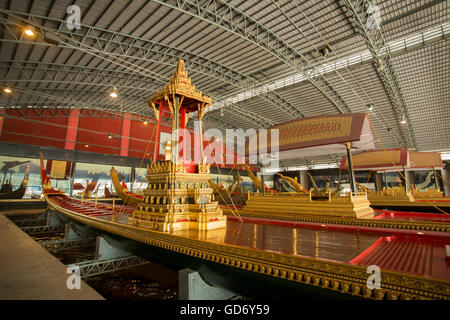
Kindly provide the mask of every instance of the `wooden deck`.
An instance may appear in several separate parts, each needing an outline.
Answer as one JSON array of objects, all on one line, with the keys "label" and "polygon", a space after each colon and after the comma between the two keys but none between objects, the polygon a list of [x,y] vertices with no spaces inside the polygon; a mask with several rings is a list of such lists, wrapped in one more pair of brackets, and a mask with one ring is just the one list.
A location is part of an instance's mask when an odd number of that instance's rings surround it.
[{"label": "wooden deck", "polygon": [[[353,293],[367,297],[409,298],[414,297],[427,298],[450,299],[450,287],[449,266],[441,249],[444,245],[450,245],[450,232],[422,234],[432,248],[438,248],[433,255],[423,255],[421,262],[425,265],[432,265],[433,272],[423,268],[410,268],[406,270],[400,264],[384,265],[385,260],[379,259],[384,277],[385,288],[376,292],[368,291],[365,287],[367,276],[366,269],[369,264],[376,264],[377,260],[363,260],[355,262],[357,258],[363,256],[385,237],[392,237],[389,229],[375,228],[369,232],[361,230],[331,230],[333,225],[321,225],[322,229],[313,228],[310,224],[300,222],[294,226],[286,226],[250,221],[239,222],[234,219],[229,219],[227,228],[200,232],[196,230],[189,230],[166,233],[129,224],[128,219],[134,207],[124,207],[120,213],[112,212],[108,204],[94,209],[92,203],[87,204],[63,195],[47,196],[49,206],[72,219],[105,231],[150,245],[197,258],[208,260],[238,268],[308,284],[325,287],[335,286],[335,290],[349,293],[355,288]],[[390,245],[385,248],[384,254],[389,254],[391,261],[404,261],[409,259],[410,250],[399,251],[396,246]],[[418,244],[416,236],[400,238],[402,242],[411,247]]]}]

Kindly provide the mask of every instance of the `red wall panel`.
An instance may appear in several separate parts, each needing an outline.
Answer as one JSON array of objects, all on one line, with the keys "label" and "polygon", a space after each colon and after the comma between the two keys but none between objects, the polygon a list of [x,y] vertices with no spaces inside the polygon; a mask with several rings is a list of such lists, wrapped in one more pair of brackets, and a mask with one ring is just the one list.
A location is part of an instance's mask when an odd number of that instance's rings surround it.
[{"label": "red wall panel", "polygon": [[15,111],[13,110],[7,110],[6,114],[7,116],[3,123],[2,133],[0,140],[6,142],[25,144],[44,146],[51,146],[59,148],[64,148],[66,128],[68,118],[60,117],[30,117],[19,119]]},{"label": "red wall panel", "polygon": [[[145,124],[140,121],[132,121],[131,125],[129,147],[129,156],[132,157],[142,158],[145,155],[147,159],[152,159],[153,152],[154,148],[154,143],[156,132],[156,125],[151,123]],[[148,147],[147,153],[150,153],[150,156],[146,156],[145,153],[148,143],[151,138],[152,141]]]},{"label": "red wall panel", "polygon": [[[97,117],[86,117],[81,119],[80,117],[78,129],[76,150],[85,151],[108,154],[113,154],[120,155],[120,144],[121,126],[122,122],[121,119]],[[119,138],[108,138],[108,134],[111,134]],[[86,147],[87,144],[90,147]]]},{"label": "red wall panel", "polygon": [[[6,109],[0,136],[0,141],[41,146],[51,146],[63,149],[73,149],[73,144],[65,142],[66,136],[72,140],[76,137],[75,150],[108,154],[120,155],[121,141],[123,146],[128,145],[128,157],[153,159],[154,147],[156,136],[156,124],[152,118],[144,117],[130,121],[128,144],[121,138],[122,134],[128,132],[128,128],[123,129],[123,119],[112,117],[108,112],[98,111],[72,110],[69,114],[73,116],[79,115],[78,121],[68,116],[67,112],[57,109]],[[161,126],[161,132],[170,133],[170,113],[163,113],[163,122]],[[194,159],[194,141],[192,138],[191,143],[191,159]],[[224,153],[233,153],[233,148],[225,148]],[[164,160],[164,155],[158,155],[157,160]],[[73,127],[71,132],[66,131],[69,125]],[[146,124],[142,121],[145,118],[150,121]],[[114,135],[112,139],[108,138],[108,134]]]}]

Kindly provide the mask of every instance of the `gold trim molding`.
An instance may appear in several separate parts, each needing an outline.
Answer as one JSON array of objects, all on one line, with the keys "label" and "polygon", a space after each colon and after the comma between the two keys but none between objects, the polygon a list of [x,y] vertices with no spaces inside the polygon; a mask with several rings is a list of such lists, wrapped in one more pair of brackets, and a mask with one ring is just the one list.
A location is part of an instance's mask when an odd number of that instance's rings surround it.
[{"label": "gold trim molding", "polygon": [[[238,212],[240,216],[252,218],[257,218],[279,220],[285,221],[314,223],[327,224],[335,224],[366,227],[383,228],[402,229],[422,231],[447,232],[450,232],[450,223],[440,222],[407,221],[397,220],[387,220],[352,218],[348,217],[344,218],[336,217],[322,217],[310,215],[281,214],[254,212],[256,213],[246,212],[239,210]],[[224,214],[231,215],[232,213],[230,209],[222,207]]]},{"label": "gold trim molding", "polygon": [[413,275],[387,271],[381,271],[381,288],[372,290],[367,288],[366,283],[368,275],[364,267],[334,262],[261,251],[237,246],[207,242],[122,224],[82,215],[63,208],[54,203],[46,196],[47,203],[52,208],[72,219],[84,224],[127,238],[175,252],[249,271],[344,293],[371,299],[405,300],[416,299],[422,300],[427,299],[450,300],[450,282]]}]

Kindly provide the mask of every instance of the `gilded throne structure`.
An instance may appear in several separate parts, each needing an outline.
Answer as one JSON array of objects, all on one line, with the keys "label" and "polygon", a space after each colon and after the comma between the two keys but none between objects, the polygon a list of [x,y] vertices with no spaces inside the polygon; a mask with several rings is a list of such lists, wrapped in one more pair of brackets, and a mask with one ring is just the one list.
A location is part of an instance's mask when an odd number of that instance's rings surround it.
[{"label": "gilded throne structure", "polygon": [[[160,122],[159,114],[162,108],[168,108],[172,115],[172,141],[168,144],[174,149],[166,153],[166,160],[158,162],[154,161],[147,169],[148,186],[144,193],[144,201],[138,204],[138,208],[128,220],[132,224],[166,232],[187,229],[208,230],[226,227],[226,218],[214,197],[213,190],[209,185],[210,175],[210,164],[201,163],[194,166],[194,172],[192,172],[192,164],[179,157],[177,146],[179,142],[177,135],[177,128],[184,129],[186,122],[186,113],[197,111],[199,121],[201,121],[207,107],[211,105],[212,99],[197,91],[187,76],[183,60],[179,60],[177,69],[167,86],[147,100],[152,107]],[[158,147],[155,143],[155,153]]]}]

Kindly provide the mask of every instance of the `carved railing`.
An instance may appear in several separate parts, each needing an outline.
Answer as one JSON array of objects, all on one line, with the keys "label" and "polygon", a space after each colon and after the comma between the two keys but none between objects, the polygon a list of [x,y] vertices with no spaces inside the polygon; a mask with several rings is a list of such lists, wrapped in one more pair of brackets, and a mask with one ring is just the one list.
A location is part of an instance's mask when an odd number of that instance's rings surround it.
[{"label": "carved railing", "polygon": [[[342,193],[337,195],[330,192],[322,194],[301,194],[294,192],[279,193],[269,192],[265,194],[252,192],[248,192],[248,199],[260,200],[269,199],[280,199],[281,202],[283,198],[284,199],[297,200],[301,202],[321,202],[325,201],[332,202],[342,202],[363,201],[367,200],[367,192],[350,192]],[[318,196],[322,198],[319,200],[314,198]]]}]

